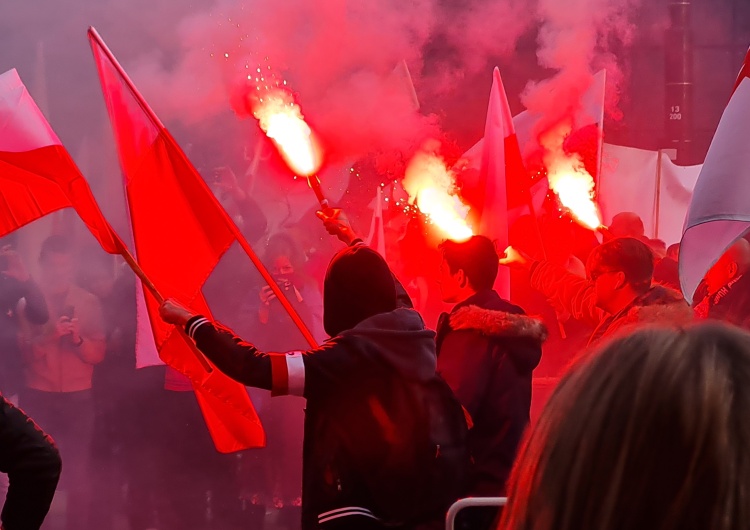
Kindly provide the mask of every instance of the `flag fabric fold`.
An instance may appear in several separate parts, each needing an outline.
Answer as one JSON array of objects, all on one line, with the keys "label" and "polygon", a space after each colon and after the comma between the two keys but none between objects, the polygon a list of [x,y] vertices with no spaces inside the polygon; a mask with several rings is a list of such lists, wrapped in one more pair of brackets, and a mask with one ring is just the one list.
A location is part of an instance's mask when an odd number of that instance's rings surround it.
[{"label": "flag fabric fold", "polygon": [[14,69],[0,75],[0,235],[4,235],[57,210],[73,207],[106,252],[119,253],[122,248],[119,240],[101,213],[88,185],[70,156],[32,98]]},{"label": "flag fabric fold", "polygon": [[694,189],[684,226],[679,259],[680,282],[685,298],[691,302],[697,288],[708,270],[734,242],[750,230],[750,150],[747,145],[750,132],[750,70],[746,61],[734,92],[721,118]]},{"label": "flag fabric fold", "polygon": [[373,216],[371,222],[369,233],[365,241],[366,244],[377,251],[385,260],[386,256],[384,229],[382,187],[378,185],[373,206]]},{"label": "flag fabric fold", "polygon": [[[139,93],[92,27],[89,37],[110,119],[114,132],[123,174],[136,254],[142,268],[164,296],[177,299],[193,311],[210,317],[211,313],[200,289],[224,253],[237,238],[228,216],[182,151]],[[265,445],[265,434],[245,388],[216,369],[207,370],[182,331],[162,321],[158,314],[158,301],[146,290],[144,296],[157,348],[161,359],[190,379],[217,450],[227,452]]]},{"label": "flag fabric fold", "polygon": [[[508,244],[508,197],[510,192],[524,194],[529,193],[529,183],[522,159],[505,90],[499,70],[495,68],[493,72],[493,80],[487,112],[479,178],[479,190],[475,189],[472,194],[483,199],[478,202],[475,215],[478,222],[478,232],[494,241],[499,251],[503,251]],[[508,268],[501,267],[494,287],[503,298],[510,298],[510,277]]]}]

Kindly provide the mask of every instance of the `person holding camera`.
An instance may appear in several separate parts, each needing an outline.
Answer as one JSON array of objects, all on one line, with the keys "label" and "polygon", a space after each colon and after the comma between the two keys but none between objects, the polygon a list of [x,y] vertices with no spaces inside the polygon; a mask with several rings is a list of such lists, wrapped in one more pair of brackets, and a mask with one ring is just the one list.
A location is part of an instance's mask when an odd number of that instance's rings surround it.
[{"label": "person holding camera", "polygon": [[57,443],[66,462],[66,472],[62,482],[67,492],[66,527],[70,530],[87,528],[90,505],[88,469],[94,418],[92,388],[93,367],[103,360],[105,352],[105,333],[100,302],[95,296],[74,284],[74,262],[73,249],[68,239],[61,235],[52,235],[42,243],[39,261],[41,270],[40,284],[51,317],[46,324],[38,324],[22,315],[20,339],[25,367],[25,387],[21,391],[20,404]]}]

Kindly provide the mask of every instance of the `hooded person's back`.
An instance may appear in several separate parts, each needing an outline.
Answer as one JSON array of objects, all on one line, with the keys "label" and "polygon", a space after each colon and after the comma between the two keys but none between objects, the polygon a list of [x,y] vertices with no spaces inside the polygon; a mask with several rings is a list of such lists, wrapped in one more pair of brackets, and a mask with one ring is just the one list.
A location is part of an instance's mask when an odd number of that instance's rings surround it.
[{"label": "hooded person's back", "polygon": [[270,389],[274,395],[293,394],[307,397],[303,459],[303,528],[317,528],[335,524],[340,529],[349,517],[353,528],[366,524],[378,524],[383,515],[378,511],[377,500],[382,491],[373,491],[371,476],[388,463],[394,448],[410,442],[404,440],[405,429],[392,417],[402,404],[392,402],[414,383],[430,384],[437,380],[434,332],[425,329],[421,315],[412,309],[397,307],[396,289],[389,267],[378,253],[363,245],[345,248],[334,257],[329,266],[324,285],[324,326],[332,338],[314,350],[282,354],[262,353],[249,343],[242,342],[229,331],[199,316],[190,319],[185,328],[199,348],[223,372],[246,385]]},{"label": "hooded person's back", "polygon": [[[437,341],[439,373],[445,378],[472,419],[473,425],[469,433],[469,447],[473,462],[468,481],[468,494],[474,496],[496,496],[504,494],[506,481],[509,475],[524,431],[529,424],[532,386],[532,373],[541,360],[541,344],[546,337],[546,329],[539,319],[526,316],[521,308],[503,299],[493,290],[482,290],[455,306],[450,314],[444,314],[439,321]],[[451,316],[463,317],[462,330],[453,329]]]}]

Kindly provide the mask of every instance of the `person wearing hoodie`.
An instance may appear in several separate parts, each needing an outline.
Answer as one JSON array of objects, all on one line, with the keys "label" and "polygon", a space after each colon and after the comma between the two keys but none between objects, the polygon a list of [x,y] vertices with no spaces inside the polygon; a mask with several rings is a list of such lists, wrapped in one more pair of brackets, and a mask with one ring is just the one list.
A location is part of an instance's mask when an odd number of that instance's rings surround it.
[{"label": "person wearing hoodie", "polygon": [[535,261],[512,247],[508,247],[500,263],[508,266],[528,269],[530,276],[531,286],[559,305],[574,318],[592,324],[595,328],[587,344],[592,345],[621,331],[644,323],[683,324],[693,320],[693,312],[679,292],[662,285],[653,285],[653,254],[646,244],[634,238],[624,237],[610,240],[593,250],[587,261],[587,278],[581,278],[548,261]]},{"label": "person wearing hoodie", "polygon": [[[160,309],[164,321],[183,326],[198,347],[221,371],[245,385],[271,390],[273,395],[298,395],[307,398],[303,450],[302,529],[352,529],[411,528],[424,521],[412,521],[408,526],[392,520],[384,520],[377,499],[402,485],[396,474],[387,488],[373,488],[371,478],[389,463],[386,459],[394,447],[411,450],[402,433],[412,427],[398,423],[390,414],[406,406],[403,402],[393,402],[413,382],[428,385],[437,381],[434,333],[426,329],[419,313],[409,308],[399,307],[396,287],[387,264],[378,253],[356,240],[332,258],[324,282],[324,329],[332,337],[318,348],[282,354],[261,352],[254,346],[237,338],[231,331],[202,316],[193,314],[173,300],[166,301]],[[428,421],[440,423],[452,410],[423,409]],[[437,446],[432,458],[446,451],[447,447]],[[459,404],[454,401],[456,411],[463,422]],[[435,514],[435,520],[445,516],[443,512]],[[404,476],[407,481],[416,477]]]},{"label": "person wearing hoodie", "polygon": [[45,433],[24,413],[0,394],[0,473],[7,474],[10,482],[0,518],[0,530],[39,530],[50,508],[61,472],[62,464],[59,452],[52,439]]},{"label": "person wearing hoodie", "polygon": [[[438,321],[436,342],[439,373],[448,383],[471,418],[473,425],[469,432],[469,449],[473,462],[469,474],[466,496],[504,496],[506,482],[511,470],[521,437],[530,420],[532,373],[542,357],[541,345],[546,336],[546,329],[540,320],[526,316],[521,308],[505,300],[492,288],[498,273],[498,256],[492,241],[484,236],[474,236],[463,242],[447,240],[440,245],[442,256],[439,281],[443,302],[455,304],[450,314],[444,313]],[[472,512],[471,528],[489,528],[498,510],[490,508]],[[452,323],[462,323],[462,330],[453,329]]]}]

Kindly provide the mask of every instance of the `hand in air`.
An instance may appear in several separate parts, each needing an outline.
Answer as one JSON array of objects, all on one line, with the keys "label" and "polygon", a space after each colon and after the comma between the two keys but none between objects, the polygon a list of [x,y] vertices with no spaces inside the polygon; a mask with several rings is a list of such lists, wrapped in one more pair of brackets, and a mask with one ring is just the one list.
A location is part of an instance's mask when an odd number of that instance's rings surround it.
[{"label": "hand in air", "polygon": [[505,250],[504,256],[499,259],[499,264],[507,266],[511,268],[520,269],[528,268],[531,264],[531,259],[528,255],[517,249],[509,245]]},{"label": "hand in air", "polygon": [[328,233],[337,237],[341,241],[348,245],[358,238],[342,209],[330,209],[316,211],[316,216],[322,220]]}]

